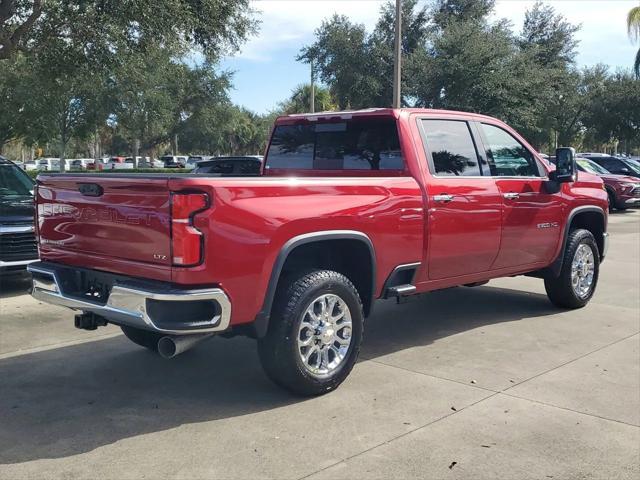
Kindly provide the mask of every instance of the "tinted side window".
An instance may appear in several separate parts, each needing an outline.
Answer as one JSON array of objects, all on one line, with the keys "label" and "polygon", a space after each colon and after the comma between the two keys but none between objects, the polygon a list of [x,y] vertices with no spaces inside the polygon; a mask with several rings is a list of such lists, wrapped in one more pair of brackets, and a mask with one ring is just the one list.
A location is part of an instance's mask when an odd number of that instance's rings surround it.
[{"label": "tinted side window", "polygon": [[240,161],[236,161],[235,169],[234,173],[245,175],[253,174],[256,175],[260,173],[261,162],[257,161],[247,160],[242,160]]},{"label": "tinted side window", "polygon": [[293,126],[276,126],[266,158],[266,168],[289,169],[343,170],[404,170],[404,164],[395,120],[365,119],[354,119],[343,122]]},{"label": "tinted side window", "polygon": [[609,170],[612,173],[619,173],[624,166],[624,165],[620,160],[607,158],[602,158],[600,161],[601,165],[603,165],[605,169]]},{"label": "tinted side window", "polygon": [[492,176],[540,176],[540,172],[537,164],[532,154],[517,140],[512,135],[498,127],[482,123],[481,127],[484,133],[486,140],[487,155]]},{"label": "tinted side window", "polygon": [[315,136],[314,127],[309,125],[297,125],[295,126],[279,126],[275,128],[268,153],[268,164],[271,168],[294,169],[313,169],[313,163],[315,140]]},{"label": "tinted side window", "polygon": [[198,167],[196,173],[202,173],[225,174],[230,174],[234,173],[234,163],[229,161],[217,161],[212,163],[203,165]]},{"label": "tinted side window", "polygon": [[422,123],[426,139],[425,149],[430,153],[433,163],[433,173],[439,176],[481,176],[480,164],[474,142],[467,122],[451,120],[423,120]]}]

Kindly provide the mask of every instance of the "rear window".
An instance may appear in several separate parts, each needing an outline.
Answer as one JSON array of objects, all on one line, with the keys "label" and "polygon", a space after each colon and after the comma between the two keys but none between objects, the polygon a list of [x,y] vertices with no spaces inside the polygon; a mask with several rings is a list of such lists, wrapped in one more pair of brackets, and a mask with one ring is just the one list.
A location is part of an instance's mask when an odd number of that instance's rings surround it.
[{"label": "rear window", "polygon": [[297,125],[280,125],[275,128],[265,162],[267,169],[324,170],[404,170],[404,163],[401,151],[396,123],[394,119],[364,119],[360,118],[341,122]]}]

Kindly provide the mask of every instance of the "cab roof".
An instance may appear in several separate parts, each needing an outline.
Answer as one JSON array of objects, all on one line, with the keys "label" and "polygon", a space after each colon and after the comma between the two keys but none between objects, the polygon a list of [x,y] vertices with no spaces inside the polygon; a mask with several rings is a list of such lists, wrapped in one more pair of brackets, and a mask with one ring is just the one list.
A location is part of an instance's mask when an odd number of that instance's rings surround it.
[{"label": "cab roof", "polygon": [[446,115],[447,116],[462,116],[480,119],[494,119],[488,116],[470,112],[448,110],[421,108],[403,108],[399,109],[385,108],[369,108],[368,109],[335,111],[328,111],[312,113],[292,114],[280,116],[276,120],[276,124],[287,124],[296,123],[300,121],[307,121],[311,122],[321,120],[348,120],[355,117],[389,117],[398,118],[405,113],[410,114],[422,114],[430,116]]}]

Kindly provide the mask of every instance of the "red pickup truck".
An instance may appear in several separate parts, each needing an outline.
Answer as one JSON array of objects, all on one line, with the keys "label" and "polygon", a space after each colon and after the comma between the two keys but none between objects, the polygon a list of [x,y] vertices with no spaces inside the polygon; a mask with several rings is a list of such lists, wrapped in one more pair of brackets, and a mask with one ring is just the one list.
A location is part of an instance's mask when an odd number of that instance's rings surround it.
[{"label": "red pickup truck", "polygon": [[461,112],[412,109],[372,109],[359,111],[284,116],[277,119],[259,176],[106,174],[42,174],[37,179],[37,226],[41,262],[29,266],[33,276],[33,294],[37,299],[77,310],[75,326],[89,330],[108,323],[119,325],[130,340],[170,358],[213,334],[251,336],[257,339],[260,358],[268,376],[278,384],[298,394],[315,395],[333,390],[346,378],[356,361],[365,325],[377,299],[403,297],[459,285],[475,286],[497,277],[528,275],[543,279],[551,302],[562,308],[582,308],[593,295],[607,247],[607,194],[599,177],[577,170],[572,148],[557,149],[557,168],[549,167],[516,131],[494,118]]}]

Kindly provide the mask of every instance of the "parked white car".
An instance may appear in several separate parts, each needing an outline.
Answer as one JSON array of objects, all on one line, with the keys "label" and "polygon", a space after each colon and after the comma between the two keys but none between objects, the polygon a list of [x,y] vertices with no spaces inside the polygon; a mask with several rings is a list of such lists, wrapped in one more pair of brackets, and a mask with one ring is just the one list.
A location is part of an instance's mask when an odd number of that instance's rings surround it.
[{"label": "parked white car", "polygon": [[81,158],[79,159],[67,159],[66,162],[67,163],[66,168],[68,170],[86,170],[88,165],[92,164],[96,161],[91,158]]},{"label": "parked white car", "polygon": [[38,167],[36,163],[36,160],[25,160],[21,167],[22,168],[26,171],[30,171],[37,170]]},{"label": "parked white car", "polygon": [[43,171],[60,171],[60,158],[40,158],[36,160],[36,169]]}]

